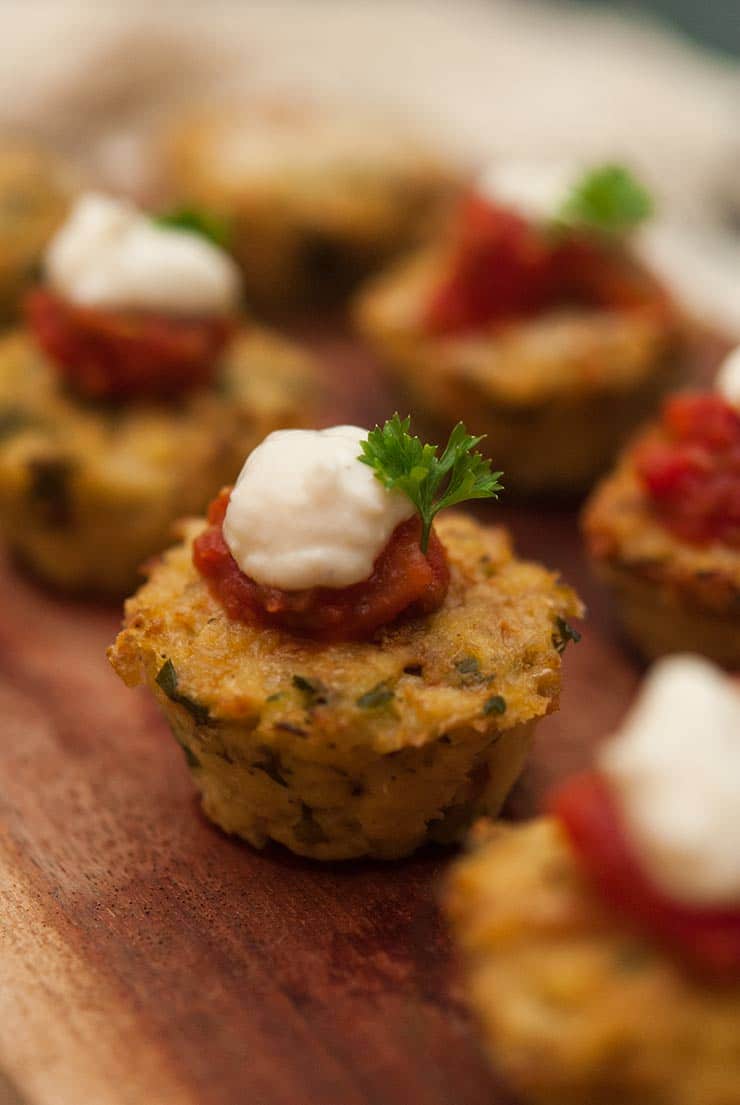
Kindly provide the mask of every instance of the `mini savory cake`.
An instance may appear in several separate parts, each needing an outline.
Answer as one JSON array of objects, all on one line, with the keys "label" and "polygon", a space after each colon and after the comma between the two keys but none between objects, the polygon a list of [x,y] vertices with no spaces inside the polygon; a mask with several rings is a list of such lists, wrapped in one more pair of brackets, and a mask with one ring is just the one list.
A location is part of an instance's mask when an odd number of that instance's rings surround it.
[{"label": "mini savory cake", "polygon": [[165,191],[171,202],[201,206],[227,218],[231,226],[233,251],[242,268],[248,295],[262,306],[277,307],[333,298],[345,293],[351,284],[418,239],[446,207],[456,186],[455,172],[400,123],[389,117],[318,105],[264,103],[213,110],[183,119],[165,141]]},{"label": "mini savory cake", "polygon": [[437,510],[465,499],[491,497],[498,489],[497,478],[460,425],[442,455],[408,435],[408,421],[396,418],[368,434],[355,426],[273,433],[249,457],[234,489],[224,489],[212,505],[207,520],[187,523],[183,542],[152,569],[148,583],[126,604],[125,627],[108,656],[128,686],[144,681],[156,695],[202,794],[204,810],[219,826],[259,847],[272,839],[303,855],[327,861],[369,855],[388,859],[408,854],[426,841],[456,840],[475,815],[495,815],[522,768],[536,721],[558,707],[562,650],[577,634],[566,621],[582,612],[574,593],[543,567],[514,558],[506,533],[453,513],[431,525]]},{"label": "mini savory cake", "polygon": [[601,749],[596,769],[565,784],[552,798],[553,815],[514,827],[478,826],[470,855],[457,863],[447,886],[446,905],[461,954],[469,996],[493,1062],[525,1101],[551,1105],[739,1105],[740,1091],[740,693],[720,671],[699,657],[683,656],[662,660],[649,676],[638,705],[620,734]]},{"label": "mini savory cake", "polygon": [[597,488],[585,511],[583,525],[588,548],[599,574],[611,589],[627,633],[645,657],[652,658],[672,651],[693,650],[731,668],[740,668],[740,348],[727,360],[718,377],[714,392],[681,392],[666,402],[659,421],[642,433],[621,458],[614,472]]},{"label": "mini savory cake", "polygon": [[174,520],[205,508],[215,486],[236,476],[246,452],[276,426],[302,424],[313,398],[315,374],[311,361],[284,340],[237,320],[235,309],[240,290],[239,274],[229,256],[197,233],[159,225],[129,205],[98,195],[83,196],[45,253],[45,283],[29,293],[26,304],[28,331],[14,332],[0,341],[0,530],[13,549],[42,578],[66,589],[119,596],[135,587],[140,563],[169,544]]},{"label": "mini savory cake", "polygon": [[507,474],[508,488],[523,493],[576,493],[585,490],[608,464],[627,435],[683,373],[689,329],[667,290],[638,258],[630,232],[650,211],[650,198],[625,169],[608,165],[579,177],[569,168],[508,164],[487,171],[464,200],[444,240],[415,253],[362,291],[356,305],[356,322],[410,402],[436,427],[462,418],[478,433],[486,434]]},{"label": "mini savory cake", "polygon": [[77,184],[72,171],[57,159],[33,147],[4,140],[0,145],[0,318],[7,319],[15,312],[23,292],[35,277],[44,247],[65,217]]}]

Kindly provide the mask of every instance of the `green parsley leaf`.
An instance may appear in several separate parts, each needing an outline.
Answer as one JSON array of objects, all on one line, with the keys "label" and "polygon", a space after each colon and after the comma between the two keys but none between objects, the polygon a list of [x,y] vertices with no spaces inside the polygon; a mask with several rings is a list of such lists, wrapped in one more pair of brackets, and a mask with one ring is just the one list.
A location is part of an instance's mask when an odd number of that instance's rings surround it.
[{"label": "green parsley leaf", "polygon": [[462,675],[475,676],[480,676],[480,666],[478,660],[473,656],[465,656],[454,662],[455,669]]},{"label": "green parsley leaf", "polygon": [[506,711],[507,705],[505,699],[500,695],[494,695],[486,701],[483,707],[483,712],[484,716],[488,716],[492,714],[501,715]]},{"label": "green parsley leaf", "polygon": [[379,708],[389,703],[394,697],[394,690],[390,687],[385,682],[381,682],[363,694],[355,701],[360,708],[371,709]]},{"label": "green parsley leaf", "polygon": [[295,673],[292,678],[292,683],[295,688],[300,691],[308,708],[324,704],[327,702],[328,692],[324,684],[319,679],[311,679]]},{"label": "green parsley leaf", "polygon": [[259,750],[261,755],[261,760],[253,763],[252,767],[263,772],[274,782],[283,787],[288,787],[288,783],[285,777],[286,772],[278,752],[268,746],[261,746]]},{"label": "green parsley leaf", "polygon": [[170,700],[183,707],[193,718],[196,724],[203,725],[208,724],[210,720],[208,708],[178,690],[178,677],[177,672],[171,659],[167,659],[158,672],[155,681]]},{"label": "green parsley leaf", "polygon": [[361,443],[362,452],[358,459],[374,469],[376,477],[390,490],[399,490],[409,498],[416,508],[422,521],[421,549],[426,554],[433,520],[439,510],[473,499],[496,498],[501,488],[499,479],[501,472],[491,472],[491,462],[473,450],[483,438],[469,435],[462,421],[453,428],[441,458],[436,445],[424,444],[410,433],[410,416],[402,420],[397,413],[383,425],[369,432],[367,440]]},{"label": "green parsley leaf", "polygon": [[578,643],[582,637],[581,633],[561,617],[556,617],[556,631],[552,636],[552,643],[558,653],[562,653],[569,642]]},{"label": "green parsley leaf", "polygon": [[231,227],[228,219],[208,211],[192,208],[180,208],[172,211],[163,213],[153,216],[153,221],[159,226],[183,231],[201,236],[220,248],[227,248],[231,239]]},{"label": "green parsley leaf", "polygon": [[557,221],[568,225],[585,226],[609,233],[618,233],[630,230],[652,214],[654,207],[650,194],[625,166],[615,164],[607,164],[590,170],[578,181],[560,209]]}]

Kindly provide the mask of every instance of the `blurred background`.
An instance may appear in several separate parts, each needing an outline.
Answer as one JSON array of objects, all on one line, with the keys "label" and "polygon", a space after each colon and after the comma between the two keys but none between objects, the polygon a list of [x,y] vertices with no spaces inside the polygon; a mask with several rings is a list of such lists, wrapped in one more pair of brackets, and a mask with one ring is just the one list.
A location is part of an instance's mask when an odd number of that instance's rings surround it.
[{"label": "blurred background", "polygon": [[627,6],[608,2],[521,0],[207,0],[107,3],[81,0],[4,0],[0,74],[0,125],[7,132],[33,136],[79,159],[100,181],[145,197],[149,188],[147,142],[161,122],[184,104],[275,91],[327,99],[370,101],[403,110],[474,167],[496,154],[624,158],[644,173],[661,200],[662,217],[650,230],[648,250],[688,299],[722,326],[740,330],[740,7],[736,0],[647,0]]}]

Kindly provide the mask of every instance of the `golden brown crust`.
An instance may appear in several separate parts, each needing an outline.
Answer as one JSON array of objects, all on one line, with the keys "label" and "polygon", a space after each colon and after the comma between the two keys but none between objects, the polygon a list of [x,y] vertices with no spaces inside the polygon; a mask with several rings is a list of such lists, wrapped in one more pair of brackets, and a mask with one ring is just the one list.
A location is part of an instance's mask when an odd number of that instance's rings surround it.
[{"label": "golden brown crust", "polygon": [[634,469],[634,452],[653,431],[649,430],[624,453],[614,472],[599,485],[585,507],[582,524],[588,550],[601,576],[614,592],[625,627],[648,658],[683,649],[697,650],[731,667],[740,664],[740,552],[717,542],[703,547],[680,540],[657,520]]},{"label": "golden brown crust", "polygon": [[[579,614],[581,607],[571,591],[540,566],[514,560],[506,535],[455,515],[441,518],[437,526],[451,558],[452,582],[443,607],[431,617],[390,625],[372,641],[322,645],[281,632],[229,621],[192,566],[190,542],[203,523],[188,524],[188,542],[170,551],[126,609],[126,626],[109,654],[115,669],[130,686],[142,680],[154,688],[177,735],[204,768],[193,772],[206,797],[206,809],[219,823],[260,845],[268,835],[303,853],[328,858],[369,853],[386,856],[407,853],[443,826],[457,836],[475,809],[497,810],[520,768],[533,721],[556,708],[560,683],[560,619]],[[261,824],[255,822],[252,759],[260,749],[291,769],[259,797]],[[177,674],[177,696],[185,696],[201,717],[168,702],[155,680],[168,660]],[[311,842],[295,838],[304,805],[321,828],[322,839]],[[208,758],[214,731],[226,744],[230,760],[245,767],[243,774]],[[360,788],[354,795],[341,780],[352,779]]]},{"label": "golden brown crust", "polygon": [[493,1061],[526,1100],[549,1105],[737,1105],[740,1080],[740,987],[716,988],[692,976],[645,937],[623,925],[604,906],[585,881],[557,822],[545,818],[519,827],[480,826],[473,839],[474,851],[454,866],[446,888],[445,904],[461,955],[469,995]]},{"label": "golden brown crust", "polygon": [[165,188],[173,201],[198,203],[228,216],[234,229],[233,249],[244,270],[249,297],[269,303],[346,290],[345,285],[419,237],[428,223],[436,219],[457,187],[456,173],[408,133],[393,144],[384,136],[389,122],[301,104],[259,102],[196,112],[182,119],[163,140]]},{"label": "golden brown crust", "polygon": [[407,393],[412,403],[442,425],[461,417],[473,431],[487,434],[498,465],[505,469],[507,487],[526,492],[548,490],[576,492],[589,485],[610,461],[620,445],[657,402],[663,392],[682,378],[689,335],[687,324],[608,312],[556,311],[493,333],[434,337],[422,328],[422,310],[448,263],[447,249],[430,247],[367,287],[355,304],[358,327],[379,350],[396,381]]},{"label": "golden brown crust", "polygon": [[137,584],[140,563],[170,542],[172,523],[185,513],[202,510],[217,487],[235,477],[248,451],[271,430],[309,420],[316,389],[316,374],[311,360],[289,343],[265,331],[252,328],[239,334],[225,355],[215,386],[192,393],[179,404],[134,403],[118,406],[97,406],[79,401],[60,388],[57,375],[29,338],[19,331],[0,342],[0,516],[5,537],[42,577],[63,588],[121,595]]}]

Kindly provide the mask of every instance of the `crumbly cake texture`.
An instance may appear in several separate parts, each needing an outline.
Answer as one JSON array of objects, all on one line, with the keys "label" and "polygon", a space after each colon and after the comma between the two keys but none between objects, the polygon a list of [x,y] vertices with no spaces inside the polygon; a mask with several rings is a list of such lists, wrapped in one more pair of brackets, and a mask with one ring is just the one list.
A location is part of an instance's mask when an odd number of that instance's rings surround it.
[{"label": "crumbly cake texture", "polygon": [[740,551],[722,544],[696,545],[679,539],[657,520],[635,470],[633,458],[638,442],[623,455],[613,473],[598,486],[584,509],[582,525],[588,549],[598,573],[613,594],[616,609],[627,634],[647,660],[676,651],[696,651],[730,668],[740,668]]},{"label": "crumbly cake texture", "polygon": [[[231,228],[231,249],[242,268],[248,300],[275,310],[295,302],[333,299],[344,294],[353,283],[429,233],[443,217],[459,187],[458,172],[411,135],[403,135],[390,151],[386,139],[378,146],[372,137],[379,121],[358,118],[352,128],[351,145],[342,157],[342,146],[326,133],[331,122],[310,106],[259,104],[200,112],[183,119],[162,138],[163,189],[173,203],[201,206],[227,217]],[[323,160],[291,156],[291,142],[331,143]],[[252,140],[263,144],[269,156],[271,129],[278,145],[285,142],[285,165],[267,155],[268,170],[258,150],[250,152]]]},{"label": "crumbly cake texture", "polygon": [[460,955],[468,993],[492,1061],[523,1099],[542,1105],[727,1105],[737,1105],[740,1080],[740,986],[715,987],[692,975],[643,935],[629,928],[605,908],[583,876],[560,825],[553,819],[543,818],[521,826],[477,825],[471,840],[471,853],[454,864],[446,886],[444,902]]},{"label": "crumbly cake texture", "polygon": [[153,690],[186,756],[207,813],[218,825],[260,847],[272,838],[300,854],[328,860],[370,855],[389,859],[409,853],[427,840],[456,840],[477,814],[496,814],[522,768],[535,722],[558,706],[561,654],[569,637],[566,620],[582,612],[574,592],[541,566],[514,559],[506,532],[482,526],[462,515],[448,514],[435,524],[451,560],[451,586],[443,606],[430,617],[393,624],[370,641],[323,645],[276,630],[229,621],[192,564],[191,545],[203,522],[189,522],[183,543],[166,554],[145,585],[126,605],[125,626],[108,656],[127,685],[144,682]]},{"label": "crumbly cake texture", "polygon": [[611,312],[560,310],[489,332],[444,336],[429,335],[422,325],[423,308],[445,272],[447,252],[430,248],[405,261],[361,290],[355,305],[356,326],[377,351],[389,373],[410,404],[442,429],[461,418],[473,433],[485,433],[506,476],[507,489],[525,494],[578,492],[588,488],[611,461],[630,433],[656,406],[661,396],[685,377],[692,341],[691,327],[683,319],[668,323],[650,317]]},{"label": "crumbly cake texture", "polygon": [[316,398],[317,378],[312,360],[288,342],[256,327],[239,333],[222,359],[215,382],[172,403],[89,404],[62,389],[55,371],[28,336],[18,332],[0,341],[0,531],[12,548],[42,578],[63,589],[120,597],[139,584],[141,563],[171,543],[173,523],[182,516],[203,510],[217,487],[235,478],[247,453],[274,429],[306,423]]}]

